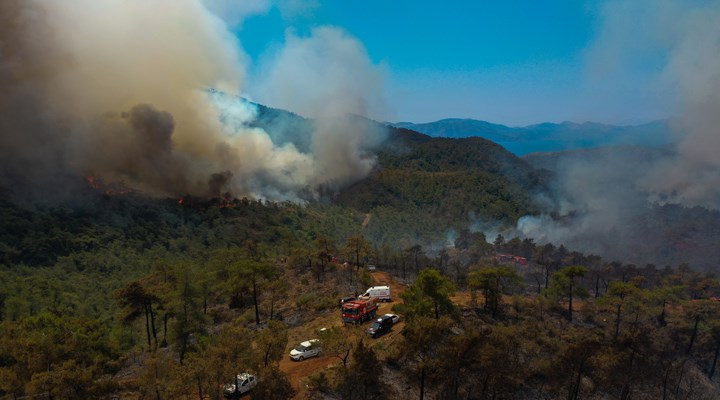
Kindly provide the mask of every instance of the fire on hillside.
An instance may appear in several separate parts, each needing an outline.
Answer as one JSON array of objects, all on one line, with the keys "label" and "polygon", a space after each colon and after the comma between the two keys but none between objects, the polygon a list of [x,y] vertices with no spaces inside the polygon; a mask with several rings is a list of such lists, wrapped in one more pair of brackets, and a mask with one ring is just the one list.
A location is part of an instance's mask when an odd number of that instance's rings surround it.
[{"label": "fire on hillside", "polygon": [[127,187],[122,181],[117,183],[111,182],[113,183],[106,182],[103,180],[92,175],[87,175],[85,177],[88,187],[107,196],[120,196],[129,194],[136,191],[131,188]]},{"label": "fire on hillside", "polygon": [[231,208],[239,206],[243,204],[247,204],[252,201],[246,198],[239,199],[234,197],[231,192],[226,192],[221,197],[205,198],[194,196],[187,194],[179,197],[177,203],[179,206],[205,209],[212,208]]}]

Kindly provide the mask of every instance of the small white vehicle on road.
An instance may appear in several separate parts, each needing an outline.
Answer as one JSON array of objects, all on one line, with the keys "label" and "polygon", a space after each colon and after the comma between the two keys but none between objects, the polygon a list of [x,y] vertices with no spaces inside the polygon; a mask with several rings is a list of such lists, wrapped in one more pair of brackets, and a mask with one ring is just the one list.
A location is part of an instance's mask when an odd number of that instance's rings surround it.
[{"label": "small white vehicle on road", "polygon": [[392,321],[393,325],[398,323],[400,318],[398,315],[394,314],[387,313],[389,314],[384,314],[384,316],[390,318]]},{"label": "small white vehicle on road", "polygon": [[227,384],[224,387],[223,393],[225,398],[236,398],[248,392],[252,389],[257,385],[257,380],[255,376],[248,373],[241,373],[236,375],[235,381]]},{"label": "small white vehicle on road", "polygon": [[296,361],[301,361],[307,358],[318,356],[321,350],[320,345],[319,339],[314,339],[302,342],[296,347],[290,351],[290,358]]}]

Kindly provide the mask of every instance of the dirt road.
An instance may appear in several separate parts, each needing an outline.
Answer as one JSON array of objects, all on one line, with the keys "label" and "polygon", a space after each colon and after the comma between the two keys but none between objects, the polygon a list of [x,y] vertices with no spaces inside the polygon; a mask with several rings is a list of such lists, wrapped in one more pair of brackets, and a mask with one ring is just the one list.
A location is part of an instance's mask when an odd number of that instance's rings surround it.
[{"label": "dirt road", "polygon": [[[337,357],[320,355],[319,357],[300,361],[293,361],[287,356],[281,360],[279,365],[281,370],[286,373],[292,385],[298,391],[294,399],[304,399],[306,388],[303,381],[311,375],[341,362]],[[321,327],[342,326],[340,317],[339,312],[319,317],[312,321],[311,327],[303,326],[291,329],[289,335],[291,342],[287,346],[294,346],[301,341],[314,338],[307,336]],[[391,312],[392,305],[401,302],[400,294],[406,287],[398,282],[388,273],[383,271],[375,271],[371,273],[374,285],[387,285],[391,287],[393,302],[389,303],[381,303],[378,311],[379,315]],[[370,342],[374,346],[382,343],[386,346],[391,345],[404,326],[404,322],[401,315],[401,322],[395,326],[391,332]]]}]

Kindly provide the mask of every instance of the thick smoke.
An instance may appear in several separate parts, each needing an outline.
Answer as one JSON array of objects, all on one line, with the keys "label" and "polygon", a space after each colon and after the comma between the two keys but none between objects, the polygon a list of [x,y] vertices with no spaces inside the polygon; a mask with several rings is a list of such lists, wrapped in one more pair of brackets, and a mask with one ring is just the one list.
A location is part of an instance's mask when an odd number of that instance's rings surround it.
[{"label": "thick smoke", "polygon": [[[676,79],[683,108],[683,116],[680,127],[681,141],[677,149],[678,158],[661,166],[642,183],[649,190],[660,200],[667,202],[676,202],[688,205],[697,205],[715,209],[720,208],[720,157],[718,153],[720,146],[720,28],[720,3],[715,1],[696,4],[696,7],[679,14],[670,14],[677,17],[681,31],[671,38],[671,56],[667,71],[670,76]],[[679,7],[676,1],[672,6]],[[668,12],[675,11],[671,8]]]},{"label": "thick smoke", "polygon": [[[720,1],[651,0],[637,1],[611,1],[604,8],[605,23],[599,39],[594,49],[594,61],[601,59],[611,60],[620,66],[641,64],[643,57],[653,57],[664,63],[657,82],[671,88],[679,117],[676,128],[679,144],[676,149],[677,157],[660,160],[654,169],[638,181],[641,188],[651,194],[654,201],[712,208],[720,208],[720,157],[716,154],[720,146],[720,11]],[[637,22],[637,16],[642,16],[641,23]]]},{"label": "thick smoke", "polygon": [[375,158],[363,150],[377,145],[383,138],[382,132],[361,117],[383,118],[382,75],[373,65],[361,44],[337,28],[324,27],[313,30],[310,36],[305,38],[289,33],[286,39],[287,45],[274,57],[259,89],[261,101],[314,118],[316,130],[311,146],[317,162],[317,173],[329,182],[341,182],[349,178],[356,179],[369,173],[375,164]]},{"label": "thick smoke", "polygon": [[553,216],[523,216],[517,223],[517,233],[534,239],[540,243],[564,244],[573,249],[619,259],[628,259],[633,247],[637,244],[635,225],[639,216],[646,213],[648,206],[647,195],[638,189],[636,182],[653,169],[657,160],[668,156],[667,151],[617,147],[600,150],[577,151],[573,156],[559,160],[553,169],[557,173],[553,196],[537,199],[553,212]]},{"label": "thick smoke", "polygon": [[[120,182],[148,194],[165,195],[191,194],[205,196],[230,191],[236,195],[281,200],[299,200],[298,193],[311,194],[320,186],[340,186],[364,176],[372,165],[362,149],[376,133],[358,129],[350,142],[344,126],[327,129],[319,121],[311,142],[322,137],[340,147],[338,151],[355,157],[329,159],[325,153],[329,150],[315,145],[308,151],[301,151],[289,141],[275,141],[266,131],[250,125],[258,113],[254,106],[238,99],[247,85],[245,73],[246,60],[239,43],[222,19],[205,7],[223,11],[231,4],[226,1],[177,0],[167,3],[114,0],[8,0],[0,3],[0,186],[27,194],[34,189],[57,191],[78,176],[90,174],[108,181]],[[252,1],[244,8],[234,7],[229,23],[239,24],[247,13],[261,12],[270,5],[265,1]],[[368,107],[345,107],[342,112],[363,114]],[[336,48],[320,49],[328,60],[334,60]],[[322,88],[343,85],[338,80],[320,81]],[[374,71],[372,63],[366,61],[363,66]]]},{"label": "thick smoke", "polygon": [[603,24],[600,29],[598,40],[589,51],[589,61],[596,76],[606,72],[611,76],[619,70],[656,66],[657,75],[650,80],[665,88],[655,91],[672,94],[671,103],[676,105],[677,118],[672,122],[678,144],[672,149],[663,150],[633,149],[613,149],[585,154],[581,152],[561,160],[556,169],[558,173],[555,198],[549,206],[555,216],[525,217],[518,222],[518,232],[542,242],[563,243],[579,250],[627,260],[668,260],[658,253],[641,254],[640,248],[649,242],[677,244],[672,238],[689,236],[688,231],[677,231],[666,237],[663,232],[672,223],[658,220],[658,204],[676,204],[687,207],[699,206],[711,209],[720,208],[720,121],[720,1],[650,0],[606,1],[602,8]]}]

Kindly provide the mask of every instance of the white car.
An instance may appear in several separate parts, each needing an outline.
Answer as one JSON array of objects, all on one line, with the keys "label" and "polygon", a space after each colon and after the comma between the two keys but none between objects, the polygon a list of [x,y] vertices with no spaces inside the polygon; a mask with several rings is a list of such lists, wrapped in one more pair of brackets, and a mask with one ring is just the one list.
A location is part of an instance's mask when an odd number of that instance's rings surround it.
[{"label": "white car", "polygon": [[393,324],[397,324],[398,323],[400,318],[398,315],[394,314],[393,314],[387,313],[389,314],[385,314],[385,316],[390,318],[391,319]]},{"label": "white car", "polygon": [[319,339],[314,339],[302,342],[297,346],[297,347],[290,351],[290,358],[296,361],[301,361],[307,358],[318,356],[321,350],[320,345]]},{"label": "white car", "polygon": [[236,375],[235,382],[229,383],[224,386],[224,397],[229,398],[241,395],[248,392],[257,385],[257,380],[255,376],[248,373],[241,373]]}]

